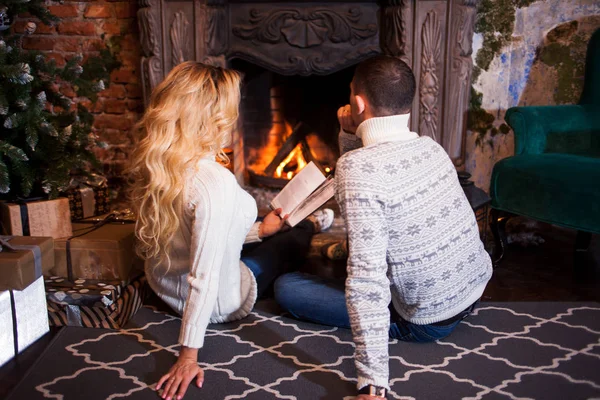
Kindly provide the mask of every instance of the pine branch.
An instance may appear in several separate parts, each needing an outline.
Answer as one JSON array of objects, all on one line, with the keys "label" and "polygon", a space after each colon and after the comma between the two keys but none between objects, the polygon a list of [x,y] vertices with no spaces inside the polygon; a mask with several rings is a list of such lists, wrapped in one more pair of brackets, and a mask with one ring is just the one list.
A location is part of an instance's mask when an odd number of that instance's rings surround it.
[{"label": "pine branch", "polygon": [[34,126],[33,127],[29,125],[25,127],[26,142],[34,152],[37,145],[39,139],[37,131]]},{"label": "pine branch", "polygon": [[[27,196],[44,192],[54,197],[69,184],[71,170],[79,169],[100,168],[100,163],[95,156],[93,148],[100,145],[92,129],[94,117],[81,103],[74,109],[72,100],[59,92],[60,85],[67,84],[71,85],[79,97],[86,97],[95,102],[97,98],[97,93],[105,89],[105,83],[110,82],[110,73],[121,65],[116,56],[120,45],[118,36],[108,40],[105,48],[98,49],[98,56],[89,58],[82,67],[82,56],[71,57],[62,68],[55,61],[36,51],[23,50],[19,43],[23,35],[19,34],[4,36],[0,33],[0,139],[0,192]],[[55,24],[60,20],[49,12],[44,0],[0,0],[9,9],[10,17],[27,11],[47,24]]]},{"label": "pine branch", "polygon": [[44,2],[40,0],[32,0],[28,1],[16,0],[3,0],[3,4],[8,8],[11,20],[14,20],[14,16],[27,12],[40,19],[45,24],[51,26],[58,24],[61,19],[50,13],[50,12],[46,7]]},{"label": "pine branch", "polygon": [[0,159],[0,193],[5,194],[9,192],[10,188],[10,178],[7,165]]},{"label": "pine branch", "polygon": [[0,140],[0,153],[8,157],[12,160],[24,161],[28,161],[28,157],[23,151],[23,150],[13,145],[2,140]]}]

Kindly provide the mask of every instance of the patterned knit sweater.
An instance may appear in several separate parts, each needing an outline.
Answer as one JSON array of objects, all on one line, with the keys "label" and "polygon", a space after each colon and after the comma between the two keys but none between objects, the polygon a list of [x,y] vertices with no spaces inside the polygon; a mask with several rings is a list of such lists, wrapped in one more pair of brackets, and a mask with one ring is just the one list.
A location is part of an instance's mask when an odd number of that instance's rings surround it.
[{"label": "patterned knit sweater", "polygon": [[420,137],[408,129],[408,115],[368,119],[359,126],[356,135],[339,134],[342,153],[356,146],[361,138],[364,147],[345,153],[338,161],[336,171],[336,197],[346,224],[349,241],[349,257],[347,266],[346,299],[355,345],[355,361],[358,377],[358,389],[370,384],[388,388],[388,336],[390,317],[388,306],[391,302],[400,316],[406,320],[421,325],[442,321],[456,315],[480,298],[492,273],[491,260],[480,240],[475,216],[460,185],[453,164],[441,146],[428,137]]},{"label": "patterned knit sweater", "polygon": [[187,172],[184,196],[183,213],[180,217],[180,225],[171,243],[170,264],[164,260],[150,259],[146,261],[146,276],[151,287],[160,298],[182,316],[182,325],[179,338],[180,344],[193,348],[201,348],[204,343],[205,332],[209,322],[218,323],[240,319],[246,316],[254,306],[257,290],[255,276],[240,259],[241,250],[244,243],[261,242],[258,233],[259,223],[255,223],[257,212],[255,200],[240,187],[232,173],[208,156],[199,162],[197,168]]}]

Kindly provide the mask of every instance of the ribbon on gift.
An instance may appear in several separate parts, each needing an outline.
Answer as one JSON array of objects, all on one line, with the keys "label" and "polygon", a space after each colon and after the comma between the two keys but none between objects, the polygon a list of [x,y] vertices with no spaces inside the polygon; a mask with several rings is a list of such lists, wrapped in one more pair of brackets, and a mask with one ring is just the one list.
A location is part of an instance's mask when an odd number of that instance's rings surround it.
[{"label": "ribbon on gift", "polygon": [[42,276],[42,257],[41,248],[36,245],[13,245],[9,243],[15,236],[10,236],[0,235],[0,241],[1,247],[0,251],[12,251],[10,252],[19,251],[32,251],[34,258],[34,267],[36,276]]},{"label": "ribbon on gift", "polygon": [[101,175],[93,173],[90,173],[85,175],[76,175],[71,178],[67,189],[72,189],[86,187],[98,188],[101,187],[106,186],[107,182],[107,178]]},{"label": "ribbon on gift", "polygon": [[90,187],[81,187],[75,190],[79,190],[81,198],[83,215],[84,218],[92,216],[95,214],[96,204],[95,194],[94,190]]},{"label": "ribbon on gift", "polygon": [[21,219],[22,229],[23,236],[30,236],[30,232],[29,215],[27,205],[27,203],[35,201],[46,200],[46,198],[42,197],[30,198],[26,199],[19,197],[15,197],[17,198],[10,202],[20,205],[20,215]]},{"label": "ribbon on gift", "polygon": [[8,244],[8,240],[2,239],[0,239],[0,252],[4,250],[7,251],[16,251],[16,250],[9,242]]},{"label": "ribbon on gift", "polygon": [[13,335],[14,341],[13,339],[14,347],[14,353],[16,356],[19,352],[18,337],[17,315],[16,304],[13,291],[9,289],[10,297],[11,308],[13,327]]}]

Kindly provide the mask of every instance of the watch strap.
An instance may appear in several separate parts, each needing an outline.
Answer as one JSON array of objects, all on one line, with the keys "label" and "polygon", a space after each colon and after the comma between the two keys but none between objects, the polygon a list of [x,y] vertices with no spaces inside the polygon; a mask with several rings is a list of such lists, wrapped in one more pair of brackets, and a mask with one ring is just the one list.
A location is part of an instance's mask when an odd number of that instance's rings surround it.
[{"label": "watch strap", "polygon": [[387,391],[386,388],[373,385],[367,385],[359,390],[359,394],[366,394],[372,396],[380,397],[382,398],[386,398]]}]

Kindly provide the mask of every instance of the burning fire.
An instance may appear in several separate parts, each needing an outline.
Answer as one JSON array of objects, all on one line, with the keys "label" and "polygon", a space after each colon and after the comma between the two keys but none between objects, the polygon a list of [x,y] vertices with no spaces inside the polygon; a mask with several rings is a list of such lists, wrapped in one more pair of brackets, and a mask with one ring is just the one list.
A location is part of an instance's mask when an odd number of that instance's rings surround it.
[{"label": "burning fire", "polygon": [[285,175],[287,179],[290,179],[307,165],[306,161],[302,155],[302,153],[300,145],[297,145],[291,153],[281,162],[277,168],[275,173],[275,177],[282,178],[285,167],[293,161],[296,163],[296,168],[292,171],[288,171]]}]

